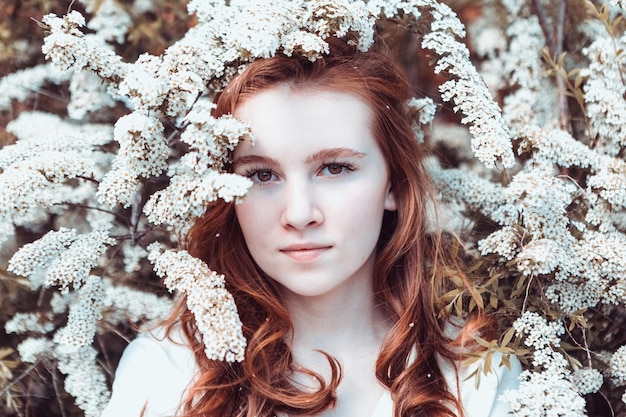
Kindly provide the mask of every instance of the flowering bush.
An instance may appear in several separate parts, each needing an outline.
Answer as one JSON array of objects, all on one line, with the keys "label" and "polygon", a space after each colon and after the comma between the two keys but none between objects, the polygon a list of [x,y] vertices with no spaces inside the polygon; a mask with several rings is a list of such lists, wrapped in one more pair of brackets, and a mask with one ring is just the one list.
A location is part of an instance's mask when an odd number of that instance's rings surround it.
[{"label": "flowering bush", "polygon": [[[0,13],[14,18],[0,22],[0,119],[6,127],[0,136],[0,241],[3,266],[0,276],[0,319],[5,323],[0,344],[0,389],[5,415],[47,414],[97,416],[108,399],[111,379],[122,348],[141,326],[165,316],[173,303],[166,290],[185,292],[204,338],[208,357],[241,361],[245,344],[232,298],[224,289],[223,277],[186,253],[172,251],[191,222],[214,200],[236,201],[244,196],[250,181],[224,171],[229,152],[249,130],[232,117],[212,118],[212,99],[249,61],[278,53],[303,55],[313,60],[328,50],[325,39],[331,34],[349,39],[360,49],[367,50],[377,36],[395,41],[397,55],[407,49],[434,62],[426,84],[439,81],[431,97],[415,98],[408,103],[415,113],[416,133],[431,153],[431,172],[447,215],[444,227],[462,236],[467,246],[460,249],[477,279],[471,292],[460,285],[443,296],[444,314],[460,314],[479,305],[499,318],[500,336],[497,340],[476,339],[486,348],[476,355],[489,359],[495,351],[504,353],[502,366],[515,354],[526,364],[519,390],[505,393],[517,416],[625,415],[626,337],[624,332],[626,291],[626,119],[625,1],[485,0],[479,2],[420,0],[209,1],[81,0],[67,10],[54,10],[56,2],[31,0],[25,9],[40,21],[41,32],[8,27],[24,16],[16,5],[1,5]],[[467,18],[464,26],[452,8]],[[52,405],[39,399],[56,396]]]}]

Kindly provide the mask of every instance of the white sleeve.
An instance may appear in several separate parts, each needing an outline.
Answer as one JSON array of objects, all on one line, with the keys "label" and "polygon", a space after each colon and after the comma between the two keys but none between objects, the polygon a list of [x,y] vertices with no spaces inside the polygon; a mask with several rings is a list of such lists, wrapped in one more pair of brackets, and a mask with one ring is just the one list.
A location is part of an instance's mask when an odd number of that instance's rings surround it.
[{"label": "white sleeve", "polygon": [[[474,375],[468,378],[461,373],[461,391],[460,398],[464,408],[468,417],[503,417],[512,416],[512,411],[510,406],[507,402],[500,400],[500,396],[507,390],[512,389],[516,389],[519,385],[519,376],[522,371],[521,365],[518,359],[513,355],[510,356],[510,369],[504,365],[500,366],[500,362],[501,354],[495,352],[492,357],[492,369],[487,375],[481,373],[478,387],[476,387],[476,380]],[[473,372],[474,366],[467,371]]]},{"label": "white sleeve", "polygon": [[167,417],[174,416],[186,392],[186,388],[192,380],[195,369],[193,355],[187,347],[172,342],[167,339],[159,340],[149,335],[142,335],[131,342],[125,350],[117,368],[113,384],[111,400],[103,412],[102,417],[139,417],[144,409],[146,417]]}]

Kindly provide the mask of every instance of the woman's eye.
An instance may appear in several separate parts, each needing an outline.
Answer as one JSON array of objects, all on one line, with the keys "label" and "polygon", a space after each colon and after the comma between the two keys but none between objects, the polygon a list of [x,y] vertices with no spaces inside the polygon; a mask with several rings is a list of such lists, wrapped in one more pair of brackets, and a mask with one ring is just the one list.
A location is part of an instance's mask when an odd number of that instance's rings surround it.
[{"label": "woman's eye", "polygon": [[350,166],[345,164],[337,163],[331,163],[323,166],[323,168],[321,171],[322,174],[332,176],[336,176],[344,174],[348,171],[355,170]]},{"label": "woman's eye", "polygon": [[274,179],[274,173],[270,170],[257,170],[248,174],[247,177],[251,179],[252,181],[260,183],[268,182]]},{"label": "woman's eye", "polygon": [[329,173],[335,175],[341,174],[343,171],[345,167],[341,165],[337,164],[329,164],[327,168]]}]

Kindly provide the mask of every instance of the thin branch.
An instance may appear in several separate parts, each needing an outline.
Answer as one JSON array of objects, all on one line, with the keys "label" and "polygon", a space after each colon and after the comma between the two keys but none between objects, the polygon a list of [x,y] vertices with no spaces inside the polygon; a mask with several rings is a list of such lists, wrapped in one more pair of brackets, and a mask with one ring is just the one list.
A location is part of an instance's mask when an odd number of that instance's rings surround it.
[{"label": "thin branch", "polygon": [[[557,62],[563,51],[564,37],[564,30],[567,8],[567,0],[560,0],[558,10],[558,15],[556,21],[556,36],[554,33],[553,27],[540,0],[532,0],[533,9],[538,18],[551,57]],[[559,112],[559,124],[561,129],[565,131],[571,132],[570,113],[567,98],[565,81],[557,75],[556,78]]]},{"label": "thin branch", "polygon": [[540,0],[532,0],[532,5],[536,15],[537,15],[543,33],[546,40],[546,43],[552,55],[556,52],[557,48],[553,33],[553,29],[550,25],[549,20],[546,13],[544,8]]},{"label": "thin branch", "polygon": [[567,0],[561,0],[559,7],[559,13],[557,23],[556,52],[559,54],[563,52],[564,40],[564,31],[565,21],[567,9]]},{"label": "thin branch", "polygon": [[0,397],[1,397],[7,394],[12,387],[14,386],[21,380],[27,376],[39,365],[40,361],[38,360],[32,364],[22,373],[17,377],[15,378],[8,384],[6,386],[1,392],[0,390]]},{"label": "thin branch", "polygon": [[54,203],[51,205],[60,206],[64,206],[64,205],[91,210],[94,210],[103,212],[112,215],[121,220],[126,220],[126,219],[117,213],[113,211],[94,206],[86,205],[87,204],[73,203]]},{"label": "thin branch", "polygon": [[78,179],[80,179],[91,182],[97,185],[101,184],[95,179],[90,177],[80,176],[81,175],[75,177]]},{"label": "thin branch", "polygon": [[526,310],[526,304],[529,297],[530,290],[531,284],[533,280],[534,276],[534,274],[532,274],[531,273],[530,278],[527,284],[525,292],[525,296],[523,302],[521,313],[523,314]]},{"label": "thin branch", "polygon": [[[561,130],[571,131],[570,115],[566,91],[565,81],[561,77],[557,76],[558,99],[559,103],[559,121]],[[560,56],[563,51],[564,41],[564,30],[567,7],[567,0],[560,0],[559,13],[557,23],[557,32],[555,56]]]},{"label": "thin branch", "polygon": [[588,364],[589,367],[592,368],[592,360],[589,345],[587,339],[586,330],[585,328],[581,328],[584,346],[584,349],[586,353]]},{"label": "thin branch", "polygon": [[61,393],[58,386],[58,378],[57,374],[56,369],[53,368],[51,371],[52,381],[57,401],[62,417],[66,417],[66,415],[65,408],[61,399]]}]

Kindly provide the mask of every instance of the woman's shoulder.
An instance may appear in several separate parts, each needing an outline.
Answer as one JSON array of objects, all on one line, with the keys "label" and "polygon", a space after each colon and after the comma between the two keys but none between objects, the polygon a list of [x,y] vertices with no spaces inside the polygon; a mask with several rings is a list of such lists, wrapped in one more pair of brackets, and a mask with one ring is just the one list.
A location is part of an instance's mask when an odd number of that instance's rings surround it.
[{"label": "woman's shoulder", "polygon": [[117,416],[139,416],[145,407],[145,416],[165,416],[174,414],[196,372],[195,360],[192,352],[186,343],[180,329],[175,328],[167,336],[164,328],[158,328],[150,332],[142,333],[126,347],[118,365],[113,383],[111,400],[103,413],[102,417]]},{"label": "woman's shoulder", "polygon": [[[462,361],[455,363],[439,358],[439,366],[450,389],[462,403],[468,417],[492,417],[507,416],[511,410],[509,404],[499,399],[506,390],[516,390],[519,385],[519,376],[522,371],[521,363],[514,354],[506,355],[498,351],[480,351],[474,352],[474,360]],[[452,339],[456,338],[464,327],[465,322],[455,318],[449,322],[445,328],[445,335]]]},{"label": "woman's shoulder", "polygon": [[510,405],[499,398],[505,391],[518,389],[519,383],[519,376],[522,371],[521,364],[515,355],[511,355],[505,358],[501,352],[485,352],[480,359],[468,365],[461,363],[454,364],[444,360],[439,361],[440,368],[451,392],[461,401],[467,417],[496,417],[510,415]]}]

